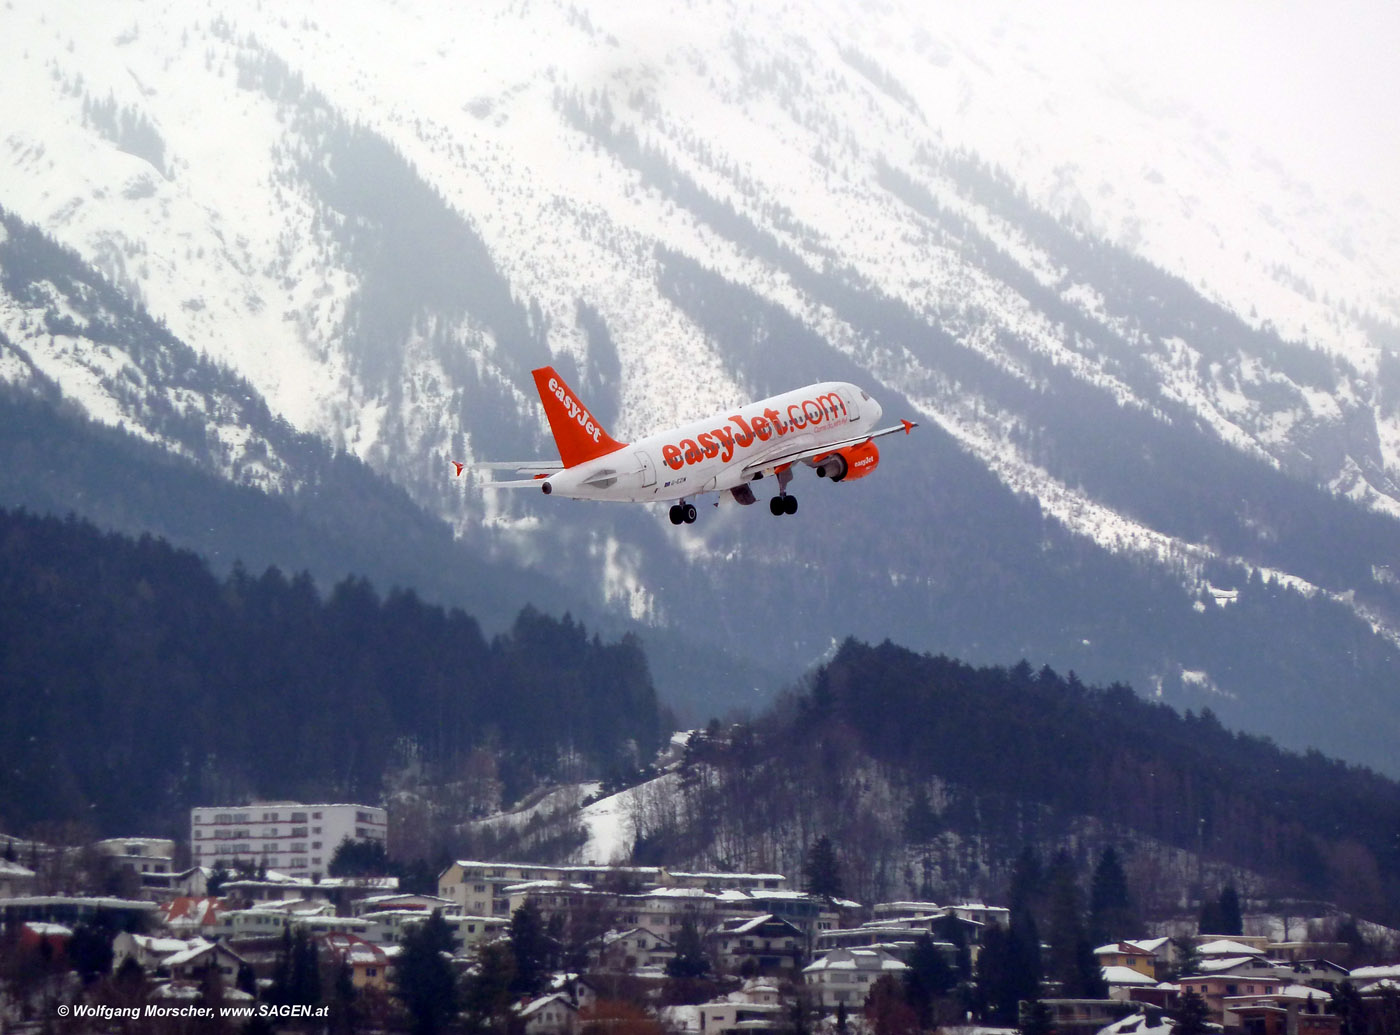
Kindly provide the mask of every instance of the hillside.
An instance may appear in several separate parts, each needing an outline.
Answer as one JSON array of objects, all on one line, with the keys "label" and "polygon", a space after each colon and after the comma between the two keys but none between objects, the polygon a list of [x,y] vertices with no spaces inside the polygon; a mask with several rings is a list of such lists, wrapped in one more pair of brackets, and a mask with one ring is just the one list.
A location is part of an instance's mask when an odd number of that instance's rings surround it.
[{"label": "hillside", "polygon": [[135,541],[79,523],[0,510],[0,696],[8,703],[0,744],[8,775],[0,792],[0,814],[8,828],[27,831],[42,823],[79,822],[104,835],[183,836],[189,808],[202,802],[252,799],[379,800],[389,781],[429,783],[446,824],[495,810],[547,779],[631,770],[655,752],[665,725],[640,647],[632,639],[606,644],[574,621],[523,610],[508,631],[490,638],[464,612],[424,604],[412,591],[381,596],[364,580],[345,580],[323,597],[306,574],[286,576],[273,567],[256,577],[240,568],[220,579],[198,557],[147,536]]},{"label": "hillside", "polygon": [[1047,858],[1064,851],[1085,871],[1107,846],[1122,852],[1141,907],[1158,916],[1185,908],[1210,888],[1235,880],[1256,900],[1328,900],[1386,923],[1400,915],[1394,830],[1400,819],[1400,783],[1319,755],[1287,753],[1268,740],[1230,731],[1209,710],[1199,715],[1140,700],[1123,686],[1092,687],[1046,668],[974,666],[897,647],[849,641],[798,690],[750,726],[697,734],[689,742],[685,763],[661,781],[630,790],[624,807],[632,824],[638,861],[744,871],[801,873],[813,842],[826,835],[837,847],[848,892],[863,901],[981,897],[1004,902],[1013,863],[1029,847]]}]

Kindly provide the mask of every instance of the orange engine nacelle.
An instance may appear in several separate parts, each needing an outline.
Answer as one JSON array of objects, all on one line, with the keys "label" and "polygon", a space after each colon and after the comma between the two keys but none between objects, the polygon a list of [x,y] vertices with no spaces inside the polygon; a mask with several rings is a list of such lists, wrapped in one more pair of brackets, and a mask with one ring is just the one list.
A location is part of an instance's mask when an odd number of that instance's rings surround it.
[{"label": "orange engine nacelle", "polygon": [[879,464],[879,451],[873,441],[867,441],[858,445],[849,447],[819,456],[808,462],[815,467],[818,476],[828,478],[834,482],[857,479],[871,474]]}]

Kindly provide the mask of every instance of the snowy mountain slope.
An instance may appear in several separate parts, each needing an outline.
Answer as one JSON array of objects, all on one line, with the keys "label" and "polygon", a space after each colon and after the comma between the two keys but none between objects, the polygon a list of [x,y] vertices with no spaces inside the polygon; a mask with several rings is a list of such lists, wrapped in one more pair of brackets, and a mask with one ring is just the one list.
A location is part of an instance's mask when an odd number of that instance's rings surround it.
[{"label": "snowy mountain slope", "polygon": [[[1285,711],[1306,700],[1312,667],[1244,677],[1251,654],[1221,632],[1250,607],[1222,608],[1263,572],[1311,590],[1322,623],[1393,636],[1400,619],[1393,558],[1400,552],[1400,299],[1386,273],[1400,258],[1400,227],[1392,212],[1319,194],[1045,12],[869,10],[831,0],[792,11],[697,2],[636,14],[625,5],[542,3],[454,8],[430,3],[278,6],[76,4],[8,13],[0,73],[0,204],[71,246],[146,305],[178,338],[239,372],[287,421],[367,460],[484,550],[538,564],[636,618],[791,665],[851,631],[1003,662],[1016,652],[1193,701],[1212,687],[1246,713],[1268,691]],[[837,375],[871,385],[887,407],[928,421],[918,437],[884,450],[882,475],[854,489],[813,488],[801,534],[726,506],[682,534],[644,514],[489,496],[447,477],[446,459],[549,455],[527,370],[555,361],[623,438],[802,381]],[[96,377],[103,353],[45,336],[19,305],[5,332],[96,418],[155,431]],[[1370,694],[1390,648],[1367,643],[1353,691]],[[1133,629],[1096,593],[1103,580],[1131,587]],[[1376,747],[1336,734],[1354,757],[1389,758]],[[1312,742],[1296,716],[1278,722],[1291,742]],[[1318,672],[1345,647],[1316,642]]]}]

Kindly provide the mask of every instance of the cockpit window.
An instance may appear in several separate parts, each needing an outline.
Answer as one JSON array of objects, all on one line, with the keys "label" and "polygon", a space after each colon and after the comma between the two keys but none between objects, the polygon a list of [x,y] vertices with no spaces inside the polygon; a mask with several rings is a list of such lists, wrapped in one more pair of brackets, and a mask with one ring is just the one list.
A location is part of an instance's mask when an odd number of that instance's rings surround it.
[{"label": "cockpit window", "polygon": [[861,396],[864,401],[870,401],[870,397],[863,389],[859,392]]}]

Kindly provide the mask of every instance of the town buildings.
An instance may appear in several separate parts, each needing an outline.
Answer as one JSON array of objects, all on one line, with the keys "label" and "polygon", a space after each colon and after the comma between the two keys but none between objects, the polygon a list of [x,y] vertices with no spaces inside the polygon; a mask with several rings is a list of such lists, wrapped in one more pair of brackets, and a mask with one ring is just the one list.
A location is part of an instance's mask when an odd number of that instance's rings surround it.
[{"label": "town buildings", "polygon": [[193,861],[197,866],[233,868],[240,865],[265,868],[301,878],[318,878],[325,875],[334,852],[344,840],[387,841],[387,813],[383,808],[356,804],[308,804],[281,801],[251,803],[238,806],[196,807],[190,813],[190,841]]}]

